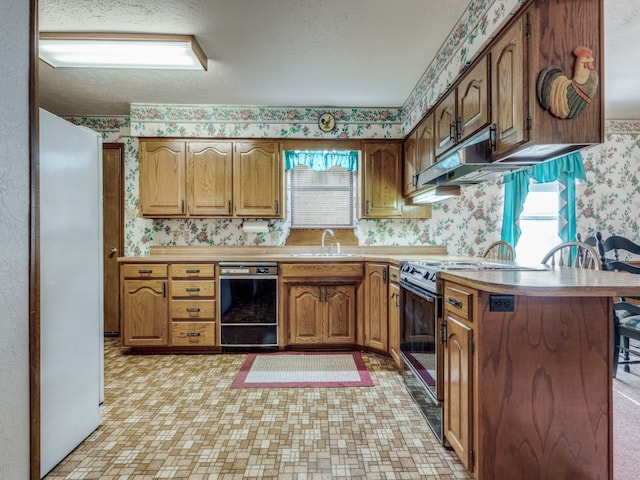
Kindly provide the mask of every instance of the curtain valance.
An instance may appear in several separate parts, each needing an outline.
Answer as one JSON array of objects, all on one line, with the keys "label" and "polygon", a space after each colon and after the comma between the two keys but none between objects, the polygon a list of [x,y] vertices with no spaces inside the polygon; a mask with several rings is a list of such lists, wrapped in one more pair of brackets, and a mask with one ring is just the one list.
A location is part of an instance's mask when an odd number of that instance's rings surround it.
[{"label": "curtain valance", "polygon": [[285,169],[290,170],[296,166],[303,165],[309,167],[314,170],[321,171],[326,171],[333,167],[341,167],[346,169],[351,172],[356,172],[358,169],[358,151],[309,151],[289,150],[285,152]]}]

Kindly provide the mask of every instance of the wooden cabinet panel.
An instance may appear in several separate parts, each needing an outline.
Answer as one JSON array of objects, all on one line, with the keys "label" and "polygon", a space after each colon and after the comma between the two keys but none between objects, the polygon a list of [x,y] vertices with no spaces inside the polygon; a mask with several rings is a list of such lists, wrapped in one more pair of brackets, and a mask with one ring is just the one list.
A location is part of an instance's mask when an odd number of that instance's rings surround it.
[{"label": "wooden cabinet panel", "polygon": [[279,144],[275,142],[238,142],[234,143],[233,170],[234,214],[241,217],[254,217],[277,218],[282,217],[281,177],[282,173],[279,151]]},{"label": "wooden cabinet panel", "polygon": [[410,197],[415,195],[431,187],[423,188],[418,189],[415,183],[415,176],[428,167],[435,163],[436,144],[435,133],[434,115],[430,112],[418,125],[410,137],[405,140],[404,149],[404,192],[405,196]]},{"label": "wooden cabinet panel", "polygon": [[444,433],[447,439],[467,469],[473,470],[472,456],[471,451],[473,447],[472,428],[473,423],[472,412],[472,364],[471,341],[473,333],[470,328],[451,316],[447,314],[447,339],[444,354]]},{"label": "wooden cabinet panel", "polygon": [[195,300],[185,299],[171,299],[171,317],[173,320],[184,319],[212,320],[216,318],[215,309],[216,305],[214,299]]},{"label": "wooden cabinet panel", "polygon": [[215,322],[172,322],[171,329],[171,342],[172,346],[186,347],[211,346],[215,345]]},{"label": "wooden cabinet panel", "polygon": [[387,264],[365,263],[365,292],[364,315],[365,345],[366,346],[387,352],[388,344],[388,299],[387,268]]},{"label": "wooden cabinet panel", "polygon": [[456,106],[457,102],[456,91],[454,90],[441,101],[435,108],[435,149],[436,157],[450,149],[457,143],[456,126]]},{"label": "wooden cabinet panel", "polygon": [[490,121],[489,112],[489,74],[487,56],[481,58],[478,62],[465,76],[457,88],[458,101],[457,104],[457,126],[456,128],[459,141],[463,141],[476,133],[488,125]]},{"label": "wooden cabinet panel", "polygon": [[213,263],[208,264],[173,264],[170,266],[171,272],[171,277],[180,279],[185,278],[214,278],[215,266]]},{"label": "wooden cabinet panel", "polygon": [[402,178],[401,147],[399,143],[365,143],[364,148],[363,197],[363,216],[367,218],[380,218],[401,217],[403,201],[402,192]]},{"label": "wooden cabinet panel", "polygon": [[389,284],[388,291],[388,351],[398,367],[398,368],[402,368],[402,361],[400,355],[400,288],[398,283],[393,281]]},{"label": "wooden cabinet panel", "polygon": [[293,285],[288,287],[289,323],[289,341],[293,344],[314,344],[323,342],[323,316],[321,300],[323,294],[321,286],[311,285]]},{"label": "wooden cabinet panel", "polygon": [[199,297],[214,297],[215,293],[215,283],[213,280],[209,281],[199,281],[195,280],[191,281],[187,280],[179,280],[181,281],[172,280],[171,287],[171,293],[172,297],[188,297],[192,298]]},{"label": "wooden cabinet panel", "polygon": [[124,279],[122,283],[123,293],[122,297],[123,331],[122,340],[124,346],[164,346],[168,344],[168,304],[166,290],[166,280],[139,279]]},{"label": "wooden cabinet panel", "polygon": [[194,216],[232,216],[232,142],[208,142],[189,142],[187,156],[187,172],[188,214]]},{"label": "wooden cabinet panel", "polygon": [[325,296],[324,333],[324,339],[326,343],[342,343],[351,344],[355,343],[356,292],[355,285],[337,285],[324,287],[326,290]]},{"label": "wooden cabinet panel", "polygon": [[176,216],[185,214],[185,141],[175,140],[160,140],[156,141],[140,141],[139,167],[140,183],[140,210],[142,216]]},{"label": "wooden cabinet panel", "polygon": [[122,278],[167,278],[168,266],[165,264],[124,264],[120,266]]},{"label": "wooden cabinet panel", "polygon": [[495,145],[493,156],[498,158],[528,141],[528,131],[525,127],[525,112],[528,108],[528,83],[525,50],[526,45],[525,30],[526,16],[522,16],[513,26],[500,37],[490,52],[492,79],[492,114],[495,133]]},{"label": "wooden cabinet panel", "polygon": [[403,191],[405,196],[410,196],[416,189],[414,182],[415,175],[419,173],[417,162],[417,137],[418,133],[415,129],[412,134],[406,138],[403,144],[404,164],[404,172]]},{"label": "wooden cabinet panel", "polygon": [[446,309],[454,313],[459,317],[470,322],[473,320],[472,309],[472,294],[464,290],[451,286],[445,286],[443,295],[443,299]]}]

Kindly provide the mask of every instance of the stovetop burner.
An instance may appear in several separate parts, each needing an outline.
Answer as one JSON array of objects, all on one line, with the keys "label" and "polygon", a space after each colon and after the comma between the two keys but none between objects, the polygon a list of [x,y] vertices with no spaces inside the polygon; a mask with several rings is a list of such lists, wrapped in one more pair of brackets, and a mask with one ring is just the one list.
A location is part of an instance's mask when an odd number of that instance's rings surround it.
[{"label": "stovetop burner", "polygon": [[415,285],[432,292],[437,292],[437,286],[438,272],[445,271],[464,271],[487,270],[503,270],[520,271],[544,269],[544,267],[531,267],[519,265],[512,262],[492,262],[481,260],[426,260],[422,261],[415,261],[403,262],[400,267],[400,279],[410,284]]}]

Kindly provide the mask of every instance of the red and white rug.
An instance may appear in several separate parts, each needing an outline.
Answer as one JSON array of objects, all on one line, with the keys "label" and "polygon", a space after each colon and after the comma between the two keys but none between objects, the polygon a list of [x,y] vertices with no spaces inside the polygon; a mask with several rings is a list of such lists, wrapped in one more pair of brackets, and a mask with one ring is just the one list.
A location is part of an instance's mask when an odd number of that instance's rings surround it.
[{"label": "red and white rug", "polygon": [[359,352],[284,352],[282,353],[248,354],[247,358],[231,386],[233,388],[248,388],[309,387],[359,387],[372,386],[373,383]]}]

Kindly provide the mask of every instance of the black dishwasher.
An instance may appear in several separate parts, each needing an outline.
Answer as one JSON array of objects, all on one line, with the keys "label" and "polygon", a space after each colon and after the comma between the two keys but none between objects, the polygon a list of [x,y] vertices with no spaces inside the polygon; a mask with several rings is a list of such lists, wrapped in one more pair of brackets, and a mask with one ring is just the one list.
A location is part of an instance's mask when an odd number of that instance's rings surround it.
[{"label": "black dishwasher", "polygon": [[220,334],[222,350],[228,352],[253,350],[274,350],[278,348],[278,270],[277,263],[271,262],[220,262],[219,269]]}]

